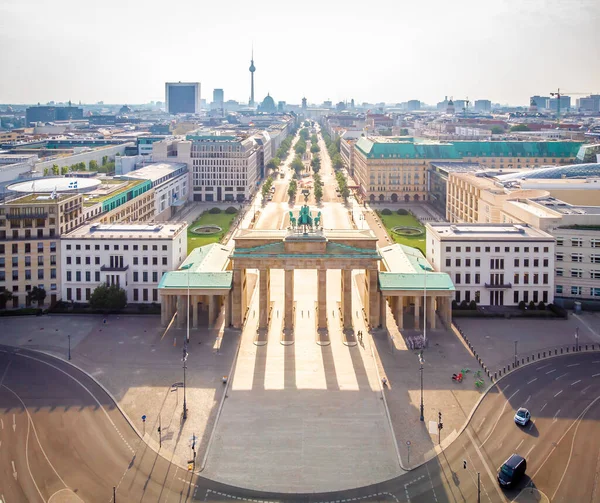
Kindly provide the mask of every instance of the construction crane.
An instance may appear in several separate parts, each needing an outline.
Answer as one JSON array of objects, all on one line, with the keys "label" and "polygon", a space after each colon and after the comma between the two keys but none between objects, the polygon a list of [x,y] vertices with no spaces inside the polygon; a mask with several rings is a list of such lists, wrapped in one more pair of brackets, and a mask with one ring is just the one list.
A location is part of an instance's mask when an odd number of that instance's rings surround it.
[{"label": "construction crane", "polygon": [[470,102],[468,97],[466,97],[465,104],[465,106],[463,110],[464,112],[464,113],[465,118],[468,114],[468,109]]},{"label": "construction crane", "polygon": [[560,100],[561,96],[568,95],[590,95],[593,93],[575,92],[561,92],[560,88],[558,88],[556,92],[551,92],[550,95],[557,98],[557,123],[559,126],[560,122],[560,110],[561,105]]}]

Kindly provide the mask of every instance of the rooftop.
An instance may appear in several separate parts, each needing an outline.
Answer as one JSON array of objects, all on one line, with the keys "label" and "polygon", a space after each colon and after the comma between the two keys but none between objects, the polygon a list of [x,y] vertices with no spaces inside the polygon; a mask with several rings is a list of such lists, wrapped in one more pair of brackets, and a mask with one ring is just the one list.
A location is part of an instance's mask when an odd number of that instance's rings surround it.
[{"label": "rooftop", "polygon": [[562,179],[594,177],[600,177],[600,163],[587,163],[585,164],[577,164],[561,166],[548,167],[509,174],[500,175],[498,178],[504,181],[532,179]]},{"label": "rooftop", "polygon": [[456,241],[464,240],[479,239],[498,240],[498,241],[519,239],[544,240],[554,241],[554,239],[550,234],[524,224],[496,224],[484,223],[478,224],[426,223],[427,234],[434,234],[441,240],[445,240],[449,238]]},{"label": "rooftop", "polygon": [[134,180],[130,181],[124,180],[114,180],[102,180],[102,184],[95,190],[84,195],[84,206],[91,206],[102,202],[109,198],[126,191],[144,182],[144,180]]},{"label": "rooftop", "polygon": [[165,224],[166,223],[143,224],[86,224],[72,231],[63,237],[63,239],[101,239],[105,240],[110,239],[172,239],[187,228],[187,223],[183,223]]},{"label": "rooftop", "polygon": [[50,193],[31,193],[5,202],[4,204],[9,205],[29,204],[33,203],[50,204],[64,201],[77,196],[77,194],[58,193],[54,199]]},{"label": "rooftop", "polygon": [[124,179],[132,179],[130,178],[149,180],[154,182],[182,168],[186,167],[186,163],[180,163],[163,162],[159,163],[154,163],[134,171],[132,171],[120,176]]}]

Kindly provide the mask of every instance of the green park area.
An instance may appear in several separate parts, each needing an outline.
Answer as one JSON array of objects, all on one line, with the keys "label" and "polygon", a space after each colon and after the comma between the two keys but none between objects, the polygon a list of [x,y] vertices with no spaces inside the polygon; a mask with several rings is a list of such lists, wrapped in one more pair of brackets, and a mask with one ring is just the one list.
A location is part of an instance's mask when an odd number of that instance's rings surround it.
[{"label": "green park area", "polygon": [[217,210],[213,208],[212,210],[206,211],[195,221],[188,227],[187,235],[188,243],[188,254],[195,248],[209,244],[219,242],[228,232],[232,223],[238,215],[238,211],[229,213],[223,209],[218,213],[210,213]]},{"label": "green park area", "polygon": [[376,212],[386,228],[387,232],[393,238],[394,242],[416,248],[425,254],[425,238],[426,240],[425,228],[420,221],[410,214],[400,215],[395,211],[391,211],[391,214],[384,214],[391,210],[381,210]]}]

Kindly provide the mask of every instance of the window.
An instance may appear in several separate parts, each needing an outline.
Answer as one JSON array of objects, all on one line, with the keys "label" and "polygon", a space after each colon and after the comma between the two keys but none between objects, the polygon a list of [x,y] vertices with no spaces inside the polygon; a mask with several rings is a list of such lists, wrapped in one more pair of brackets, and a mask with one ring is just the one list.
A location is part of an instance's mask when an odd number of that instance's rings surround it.
[{"label": "window", "polygon": [[25,272],[25,280],[31,280],[31,271],[30,269],[26,269]]},{"label": "window", "polygon": [[524,247],[524,252],[528,253],[529,251],[529,247]]},{"label": "window", "polygon": [[148,301],[148,289],[144,288],[143,291],[143,301],[146,302]]},{"label": "window", "polygon": [[136,303],[139,300],[138,289],[136,288],[134,289],[133,290],[133,299]]},{"label": "window", "polygon": [[534,273],[533,276],[533,284],[539,284],[539,275],[538,273]]},{"label": "window", "polygon": [[481,246],[480,248],[479,246],[475,248],[476,253],[479,253],[481,250]]},{"label": "window", "polygon": [[100,258],[101,257],[97,256],[95,258],[95,265],[100,265]]},{"label": "window", "polygon": [[582,287],[580,286],[571,286],[571,295],[581,295],[582,293]]},{"label": "window", "polygon": [[579,253],[574,253],[570,255],[573,262],[583,262],[583,254]]},{"label": "window", "polygon": [[85,250],[90,250],[90,245],[88,244],[85,245]]},{"label": "window", "polygon": [[75,248],[77,249],[75,250],[81,250],[81,245],[79,244],[77,244]]},{"label": "window", "polygon": [[71,288],[67,288],[67,300],[72,300],[72,290]]},{"label": "window", "polygon": [[152,292],[152,301],[154,302],[158,302],[158,291],[157,289],[153,289]]},{"label": "window", "polygon": [[71,250],[71,244],[67,244],[66,246],[66,250]]},{"label": "window", "polygon": [[99,271],[95,271],[94,276],[94,281],[96,282],[100,282],[100,273]]},{"label": "window", "polygon": [[123,244],[123,247],[124,251],[128,251],[129,247],[126,243],[124,246]]},{"label": "window", "polygon": [[148,249],[148,245],[143,245],[142,248],[143,251],[147,251]]},{"label": "window", "polygon": [[534,253],[539,253],[539,247],[534,247]]},{"label": "window", "polygon": [[113,248],[115,251],[119,250],[119,246],[120,245],[116,244],[114,246],[113,244]]},{"label": "window", "polygon": [[600,255],[594,254],[593,253],[590,257],[591,263],[600,263]]},{"label": "window", "polygon": [[576,278],[582,278],[583,276],[583,270],[579,269],[571,269],[571,277]]},{"label": "window", "polygon": [[158,257],[152,257],[152,265],[158,265]]},{"label": "window", "polygon": [[76,288],[76,300],[79,301],[81,300],[81,288]]},{"label": "window", "polygon": [[466,284],[470,284],[471,282],[471,275],[470,273],[466,273],[465,276],[465,282]]},{"label": "window", "polygon": [[548,267],[549,265],[549,260],[547,259],[543,259],[543,267]]},{"label": "window", "polygon": [[591,279],[600,279],[600,271],[596,270],[592,270],[591,272],[590,270],[590,275]]},{"label": "window", "polygon": [[39,280],[43,280],[44,278],[44,270],[42,269],[38,269],[38,278]]},{"label": "window", "polygon": [[557,253],[556,256],[556,261],[563,261],[564,259],[564,255],[561,253]]},{"label": "window", "polygon": [[107,251],[110,249],[110,245],[106,244],[104,246],[104,250]]},{"label": "window", "polygon": [[556,271],[556,276],[558,277],[562,277],[564,272],[565,271],[561,268],[557,268]]},{"label": "window", "polygon": [[529,267],[530,263],[529,264],[529,259],[524,259],[524,267]]},{"label": "window", "polygon": [[100,245],[98,244],[97,243],[94,247],[95,250],[98,251],[100,250]]},{"label": "window", "polygon": [[446,246],[445,251],[447,252],[451,252],[451,248],[450,246]]},{"label": "window", "polygon": [[76,259],[76,265],[81,265],[81,257],[77,256]]},{"label": "window", "polygon": [[167,245],[164,245],[163,243],[162,247],[162,251],[167,251],[167,247],[168,249]]},{"label": "window", "polygon": [[545,273],[543,275],[542,281],[544,285],[547,285],[548,283],[548,275],[549,274]]},{"label": "window", "polygon": [[460,284],[461,282],[461,275],[460,273],[456,273],[455,276],[455,284]]},{"label": "window", "polygon": [[50,271],[50,278],[52,279],[56,279],[56,269],[54,268],[53,267]]},{"label": "window", "polygon": [[495,252],[498,253],[500,252],[500,247],[495,247]]},{"label": "window", "polygon": [[539,267],[539,259],[534,259],[533,262],[533,266],[535,267]]},{"label": "window", "polygon": [[461,247],[459,246],[456,247],[456,252],[460,253],[461,251]]},{"label": "window", "polygon": [[475,261],[475,267],[480,267],[480,263],[481,263],[479,258],[476,258]]},{"label": "window", "polygon": [[133,265],[138,265],[138,257],[136,256],[134,257],[133,258]]},{"label": "window", "polygon": [[89,271],[85,271],[85,280],[86,282],[90,282],[91,280],[91,272]]},{"label": "window", "polygon": [[590,296],[600,297],[600,288],[590,288]]},{"label": "window", "polygon": [[467,253],[471,252],[471,247],[469,246],[468,245],[465,249]]},{"label": "window", "polygon": [[157,251],[158,249],[158,245],[154,244],[153,246],[152,244],[152,249],[153,251]]},{"label": "window", "polygon": [[85,258],[85,263],[86,265],[90,265],[91,263],[91,257],[87,256]]},{"label": "window", "polygon": [[70,256],[67,256],[66,259],[66,264],[69,265],[72,263],[72,260]]},{"label": "window", "polygon": [[76,271],[76,282],[81,282],[81,271]]},{"label": "window", "polygon": [[137,251],[138,249],[138,245],[133,245],[133,251]]},{"label": "window", "polygon": [[523,276],[523,283],[527,285],[528,283],[529,285],[529,273],[524,273]]},{"label": "window", "polygon": [[461,259],[459,258],[457,258],[455,262],[456,263],[456,267],[460,267],[461,265]]},{"label": "window", "polygon": [[148,282],[148,273],[147,271],[143,271],[143,282]]},{"label": "window", "polygon": [[562,285],[556,285],[555,288],[555,293],[560,294],[564,293],[563,292],[563,288]]},{"label": "window", "polygon": [[465,266],[467,267],[471,267],[471,260],[472,259],[468,258],[466,259],[465,260]]},{"label": "window", "polygon": [[139,280],[139,275],[138,271],[134,271],[133,274],[133,280],[134,282],[138,282]]},{"label": "window", "polygon": [[156,283],[157,281],[158,283],[158,273],[159,272],[156,271],[152,272],[152,281]]},{"label": "window", "polygon": [[480,284],[480,275],[481,274],[477,273],[475,275],[475,284]]},{"label": "window", "polygon": [[14,281],[18,281],[19,277],[18,276],[18,272],[17,270],[13,270],[12,273],[12,278]]},{"label": "window", "polygon": [[591,239],[591,240],[590,244],[591,248],[600,248],[600,239]]},{"label": "window", "polygon": [[516,273],[514,275],[513,281],[515,285],[518,285],[519,283],[519,275],[520,274]]},{"label": "window", "polygon": [[583,246],[583,242],[582,238],[571,238],[571,246],[576,247],[581,247]]},{"label": "window", "polygon": [[519,302],[519,292],[515,290],[513,296],[513,302],[516,304],[520,303]]},{"label": "window", "polygon": [[86,288],[85,291],[85,300],[88,301],[90,300],[91,294],[91,290],[90,288]]},{"label": "window", "polygon": [[489,253],[491,248],[489,247],[485,247],[485,252],[488,253]]},{"label": "window", "polygon": [[520,251],[520,247],[515,247],[514,249],[515,253],[519,253]]},{"label": "window", "polygon": [[148,257],[144,256],[143,258],[142,256],[142,261],[143,265],[148,265]]},{"label": "window", "polygon": [[71,280],[72,282],[72,272],[70,271],[66,271],[66,280],[70,282]]},{"label": "window", "polygon": [[461,294],[460,290],[456,290],[455,293],[455,298],[456,302],[460,302],[461,300]]},{"label": "window", "polygon": [[519,267],[520,263],[520,260],[517,258],[515,258],[514,261],[514,267]]},{"label": "window", "polygon": [[168,261],[167,257],[162,257],[162,265],[166,265],[164,266],[168,265]]},{"label": "window", "polygon": [[505,247],[504,251],[506,252],[504,253],[509,253],[510,251],[510,247]]}]

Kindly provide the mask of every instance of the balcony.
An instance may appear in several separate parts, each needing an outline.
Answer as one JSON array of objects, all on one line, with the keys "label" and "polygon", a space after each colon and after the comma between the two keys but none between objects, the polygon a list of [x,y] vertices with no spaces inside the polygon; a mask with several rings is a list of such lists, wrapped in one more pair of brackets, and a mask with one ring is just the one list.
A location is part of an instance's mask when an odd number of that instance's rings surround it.
[{"label": "balcony", "polygon": [[101,267],[101,271],[112,272],[120,272],[127,271],[129,267],[128,265],[120,266],[114,266],[106,265],[102,265]]},{"label": "balcony", "polygon": [[49,216],[47,212],[36,212],[34,213],[9,213],[5,215],[7,219],[12,220],[36,219],[45,219]]},{"label": "balcony", "polygon": [[81,205],[75,205],[71,207],[64,209],[63,212],[66,215],[78,210],[81,210]]},{"label": "balcony", "polygon": [[485,283],[484,286],[489,289],[508,289],[512,288],[512,284],[510,283]]}]

